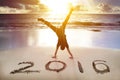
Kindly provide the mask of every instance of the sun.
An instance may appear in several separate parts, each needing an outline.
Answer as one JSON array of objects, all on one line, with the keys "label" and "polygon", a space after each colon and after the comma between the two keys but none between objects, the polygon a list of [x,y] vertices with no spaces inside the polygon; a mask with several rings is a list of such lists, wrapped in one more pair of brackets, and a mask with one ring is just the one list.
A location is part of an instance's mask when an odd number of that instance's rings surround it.
[{"label": "sun", "polygon": [[40,0],[40,4],[41,3],[47,6],[49,11],[51,11],[53,15],[54,14],[67,14],[69,10],[70,6],[71,3],[73,7],[74,5],[74,8],[77,8],[77,6],[80,6],[79,10],[77,10],[84,13],[85,12],[89,13],[87,12],[91,12],[94,11],[95,13],[95,5],[93,0]]},{"label": "sun", "polygon": [[69,7],[70,3],[75,4],[75,0],[40,0],[40,2],[48,7],[50,11],[51,11],[56,14],[58,13],[62,14],[63,12],[63,14],[67,12],[68,12]]}]

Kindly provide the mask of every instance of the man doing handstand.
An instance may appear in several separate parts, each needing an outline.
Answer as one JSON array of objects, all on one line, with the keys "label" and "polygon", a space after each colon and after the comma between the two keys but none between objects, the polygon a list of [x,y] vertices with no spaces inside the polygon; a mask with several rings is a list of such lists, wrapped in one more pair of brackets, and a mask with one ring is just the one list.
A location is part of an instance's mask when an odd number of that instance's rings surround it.
[{"label": "man doing handstand", "polygon": [[73,56],[69,49],[69,45],[68,45],[65,33],[65,29],[69,19],[72,13],[73,9],[72,7],[69,12],[69,13],[64,21],[60,27],[58,29],[57,27],[52,25],[51,23],[47,21],[42,18],[40,18],[37,20],[42,22],[52,29],[56,34],[58,38],[58,43],[57,44],[55,53],[53,57],[51,58],[56,58],[58,49],[60,46],[61,50],[64,50],[65,48],[66,47],[70,56],[70,59],[73,59]]}]

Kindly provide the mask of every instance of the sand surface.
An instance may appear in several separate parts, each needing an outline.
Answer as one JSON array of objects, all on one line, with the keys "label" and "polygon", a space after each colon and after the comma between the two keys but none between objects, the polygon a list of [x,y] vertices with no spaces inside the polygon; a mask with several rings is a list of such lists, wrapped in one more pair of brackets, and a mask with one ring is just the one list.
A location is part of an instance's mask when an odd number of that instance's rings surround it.
[{"label": "sand surface", "polygon": [[[72,54],[73,52],[74,59],[69,59],[69,56],[67,50],[61,51],[60,49],[58,53],[58,58],[56,59],[50,58],[53,56],[55,48],[53,47],[25,47],[23,48],[18,48],[4,51],[0,51],[0,80],[120,80],[120,50],[111,49],[93,48],[74,47],[70,47]],[[22,69],[27,66],[31,66],[32,67],[23,70],[20,69]],[[95,63],[95,69],[94,66],[91,64]],[[28,70],[31,72],[26,72],[24,71]],[[18,66],[18,63],[22,63],[20,64]],[[105,63],[103,64],[98,64],[100,63]],[[18,70],[22,70],[21,71],[22,72],[18,71]],[[54,70],[58,70],[58,72],[56,71]],[[107,65],[108,67],[105,66]],[[9,74],[12,73],[14,74]],[[47,65],[47,69],[46,67]],[[109,67],[109,71],[108,69]],[[61,69],[63,70],[60,70]]]}]

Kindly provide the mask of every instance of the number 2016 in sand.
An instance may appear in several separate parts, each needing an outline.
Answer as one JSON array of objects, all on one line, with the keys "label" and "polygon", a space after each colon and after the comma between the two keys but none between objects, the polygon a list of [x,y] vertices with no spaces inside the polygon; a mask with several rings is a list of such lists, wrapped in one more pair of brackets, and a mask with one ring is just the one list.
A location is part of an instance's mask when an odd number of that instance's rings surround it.
[{"label": "number 2016 in sand", "polygon": [[[45,65],[45,69],[49,71],[56,72],[60,72],[66,69],[67,67],[68,66],[69,67],[66,63],[62,61],[54,60],[52,61],[48,61]],[[93,70],[97,73],[101,73],[102,74],[110,72],[110,69],[108,65],[104,63],[106,63],[106,61],[102,60],[94,60],[92,63]],[[10,74],[23,73],[40,73],[40,70],[30,70],[31,67],[34,67],[34,63],[30,61],[28,62],[21,62],[17,64],[20,65],[27,65],[27,66],[17,69],[14,70],[10,72]],[[77,67],[80,73],[84,73],[84,70],[81,63],[79,62],[81,61],[77,61]],[[63,67],[57,68],[52,68],[50,65],[54,63],[63,65],[61,66]],[[98,68],[97,66],[101,66],[99,65],[104,66],[104,70],[103,67],[101,70],[100,67]]]}]

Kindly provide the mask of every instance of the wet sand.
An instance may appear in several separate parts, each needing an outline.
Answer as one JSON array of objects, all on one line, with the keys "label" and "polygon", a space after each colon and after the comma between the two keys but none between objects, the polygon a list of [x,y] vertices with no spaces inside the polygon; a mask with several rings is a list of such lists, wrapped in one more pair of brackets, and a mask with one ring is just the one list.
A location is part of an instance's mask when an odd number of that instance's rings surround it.
[{"label": "wet sand", "polygon": [[[38,46],[45,47],[56,47],[57,41],[57,37],[55,33],[50,29],[49,28],[47,29],[21,29],[23,28],[16,30],[12,29],[14,30],[0,30],[0,50],[6,50],[25,47],[35,46],[40,47]],[[106,30],[101,30],[100,32],[90,31],[92,30],[80,29],[66,29],[66,34],[67,40],[71,48],[72,47],[89,47],[87,48],[94,47],[99,47],[115,49],[120,49],[120,45],[119,40],[120,42],[120,31],[108,30],[110,31]]]}]

